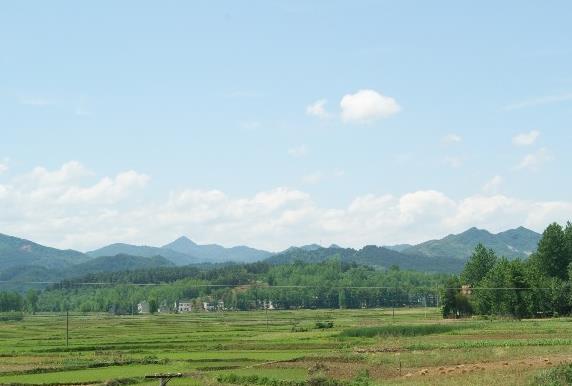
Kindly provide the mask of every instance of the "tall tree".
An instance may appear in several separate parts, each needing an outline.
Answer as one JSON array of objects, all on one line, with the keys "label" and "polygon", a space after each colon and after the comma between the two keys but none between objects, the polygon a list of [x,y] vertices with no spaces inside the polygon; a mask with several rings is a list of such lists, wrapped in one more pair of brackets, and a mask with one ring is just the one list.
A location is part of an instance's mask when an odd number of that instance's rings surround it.
[{"label": "tall tree", "polygon": [[472,255],[467,262],[463,271],[461,274],[461,282],[464,284],[468,284],[472,286],[477,286],[481,281],[494,266],[497,261],[497,257],[495,253],[492,249],[487,249],[484,245],[479,243]]},{"label": "tall tree", "polygon": [[564,280],[568,280],[568,267],[571,257],[568,252],[565,232],[561,225],[554,223],[546,228],[538,245],[538,249],[532,258],[542,273],[550,277],[556,277]]},{"label": "tall tree", "polygon": [[572,262],[572,222],[568,221],[564,231],[565,237],[566,252],[568,257],[569,262]]}]

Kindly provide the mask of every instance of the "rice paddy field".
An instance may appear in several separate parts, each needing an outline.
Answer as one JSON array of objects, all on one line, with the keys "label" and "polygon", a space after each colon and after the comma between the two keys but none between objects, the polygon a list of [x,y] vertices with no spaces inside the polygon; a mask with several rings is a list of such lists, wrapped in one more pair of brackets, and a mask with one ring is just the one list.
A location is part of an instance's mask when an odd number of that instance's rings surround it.
[{"label": "rice paddy field", "polygon": [[69,343],[66,347],[66,316],[61,314],[26,315],[22,321],[0,321],[0,385],[117,385],[121,384],[158,385],[160,381],[146,379],[145,375],[160,373],[181,373],[183,377],[172,380],[168,385],[264,385],[287,386],[318,385],[492,385],[567,384],[568,363],[572,363],[572,319],[512,320],[442,320],[437,309],[376,310],[312,310],[197,313],[157,315],[115,316],[104,314],[69,314]]}]

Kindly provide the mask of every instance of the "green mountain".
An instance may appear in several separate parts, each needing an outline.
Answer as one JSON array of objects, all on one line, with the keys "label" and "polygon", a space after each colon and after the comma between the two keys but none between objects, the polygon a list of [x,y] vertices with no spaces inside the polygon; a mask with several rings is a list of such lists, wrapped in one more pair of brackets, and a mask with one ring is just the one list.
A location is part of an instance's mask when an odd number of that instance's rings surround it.
[{"label": "green mountain", "polygon": [[465,260],[471,255],[475,247],[480,243],[494,250],[498,255],[510,258],[525,258],[535,251],[541,235],[533,231],[522,227],[517,228],[496,234],[492,234],[486,230],[472,228],[462,233],[455,235],[449,235],[442,239],[428,241],[402,250],[401,252],[409,255],[433,257],[444,257]]},{"label": "green mountain", "polygon": [[0,234],[0,272],[18,266],[37,266],[50,269],[61,269],[90,260],[90,257],[80,252],[72,250],[64,250],[43,246],[28,240],[1,234]]},{"label": "green mountain", "polygon": [[279,254],[273,256],[265,260],[267,262],[271,264],[289,264],[299,261],[310,263],[316,263],[334,258],[338,258],[343,262],[360,264],[380,268],[387,269],[393,266],[397,266],[401,269],[406,270],[414,270],[418,271],[446,273],[459,272],[463,269],[464,262],[458,259],[443,257],[436,257],[407,255],[384,247],[372,246],[367,246],[358,250],[350,248],[325,248],[321,247],[316,249],[291,248]]},{"label": "green mountain", "polygon": [[169,260],[178,265],[186,265],[200,262],[200,259],[188,254],[178,252],[168,248],[163,248],[148,246],[140,246],[121,243],[115,243],[87,253],[89,256],[94,257],[126,255],[136,256],[148,258],[156,256],[161,256]]},{"label": "green mountain", "polygon": [[[125,255],[118,255],[116,256],[105,256],[94,258],[88,261],[62,269],[56,268],[48,268],[34,265],[28,266],[24,265],[11,267],[0,272],[0,282],[7,282],[0,286],[0,290],[8,288],[13,289],[40,288],[45,287],[46,284],[39,282],[59,282],[59,281],[88,274],[130,271],[159,268],[162,267],[175,267],[174,263],[161,256],[144,257]],[[37,285],[33,284],[36,281]]]},{"label": "green mountain", "polygon": [[229,261],[236,262],[252,262],[262,260],[272,255],[272,253],[262,250],[255,249],[245,246],[237,246],[228,248],[215,244],[199,245],[188,238],[184,236],[162,247],[184,254],[193,256],[204,262],[225,262]]}]

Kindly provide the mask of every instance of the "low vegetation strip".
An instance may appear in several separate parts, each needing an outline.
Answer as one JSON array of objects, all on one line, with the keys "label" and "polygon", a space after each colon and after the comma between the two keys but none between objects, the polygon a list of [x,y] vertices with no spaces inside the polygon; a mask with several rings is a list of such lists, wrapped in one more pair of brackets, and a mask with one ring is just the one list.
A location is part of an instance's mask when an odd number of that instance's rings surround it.
[{"label": "low vegetation strip", "polygon": [[425,324],[421,325],[395,324],[389,324],[389,325],[370,327],[362,327],[346,329],[338,335],[342,337],[363,337],[368,338],[381,336],[404,337],[422,336],[434,334],[439,334],[446,333],[470,327],[470,325],[443,324]]},{"label": "low vegetation strip", "polygon": [[511,339],[489,340],[466,341],[451,343],[416,343],[405,346],[406,349],[411,350],[459,349],[468,349],[492,347],[515,347],[538,346],[568,346],[572,345],[572,339],[562,338],[553,338],[549,339]]},{"label": "low vegetation strip", "polygon": [[563,386],[572,384],[572,364],[569,363],[567,364],[560,365],[555,368],[543,371],[542,373],[535,377],[533,384],[540,386]]}]

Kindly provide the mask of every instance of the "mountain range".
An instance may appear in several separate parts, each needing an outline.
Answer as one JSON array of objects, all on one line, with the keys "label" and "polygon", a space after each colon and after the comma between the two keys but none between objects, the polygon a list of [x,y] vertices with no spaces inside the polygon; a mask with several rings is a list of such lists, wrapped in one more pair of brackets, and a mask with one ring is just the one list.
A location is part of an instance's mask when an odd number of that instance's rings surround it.
[{"label": "mountain range", "polygon": [[465,260],[471,255],[477,245],[480,243],[493,250],[500,256],[504,256],[510,259],[527,257],[531,254],[536,251],[541,235],[527,228],[521,227],[494,234],[486,230],[478,229],[473,227],[462,233],[455,235],[451,234],[442,239],[427,241],[417,245],[411,246],[398,246],[400,252],[409,255],[417,255],[435,257],[443,257],[456,258]]},{"label": "mountain range", "polygon": [[215,244],[199,245],[188,238],[183,236],[168,244],[161,247],[141,246],[126,244],[112,244],[96,250],[87,252],[90,257],[111,256],[119,254],[123,254],[146,257],[157,256],[163,256],[178,265],[187,265],[208,262],[212,263],[231,262],[252,262],[262,260],[272,255],[273,253],[244,246],[237,246],[228,248]]},{"label": "mountain range", "polygon": [[520,227],[495,234],[476,228],[472,228],[460,234],[450,235],[438,240],[431,240],[416,245],[402,244],[394,246],[366,246],[360,249],[344,248],[334,245],[328,247],[312,244],[299,247],[291,247],[279,253],[274,253],[245,246],[239,246],[227,248],[216,244],[199,245],[186,237],[181,237],[161,247],[114,244],[86,253],[73,250],[62,250],[44,246],[27,240],[0,234],[0,280],[47,280],[53,278],[61,279],[79,273],[142,269],[164,266],[209,263],[266,261],[272,264],[292,263],[297,260],[309,262],[317,262],[333,257],[339,257],[342,261],[368,265],[383,268],[398,266],[403,269],[439,272],[459,272],[477,244],[481,243],[508,258],[525,258],[535,251],[541,235],[524,227]]}]

